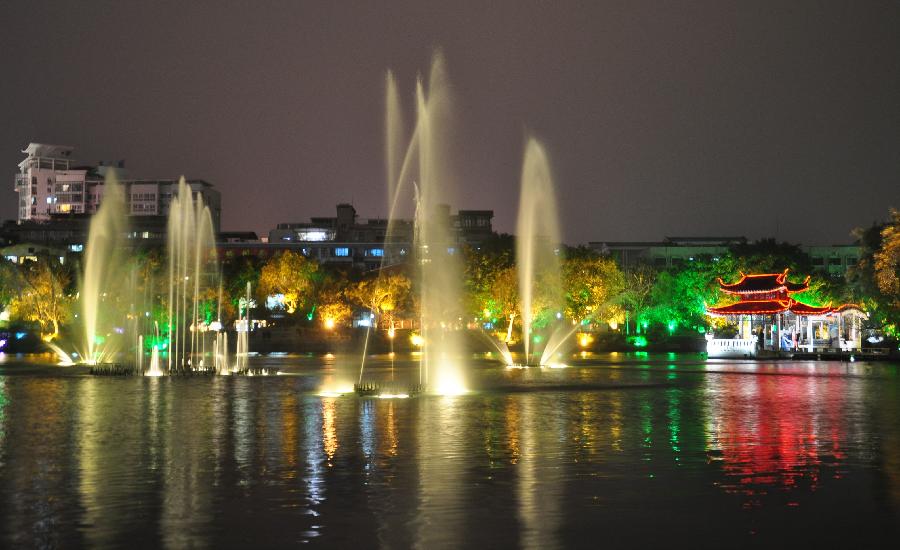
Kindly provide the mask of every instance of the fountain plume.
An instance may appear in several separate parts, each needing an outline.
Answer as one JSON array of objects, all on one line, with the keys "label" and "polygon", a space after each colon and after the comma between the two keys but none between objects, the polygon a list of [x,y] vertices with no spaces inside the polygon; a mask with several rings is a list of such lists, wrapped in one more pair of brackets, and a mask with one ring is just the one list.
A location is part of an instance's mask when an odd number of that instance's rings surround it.
[{"label": "fountain plume", "polygon": [[96,214],[91,218],[84,259],[84,268],[79,287],[80,311],[82,316],[83,336],[80,352],[84,362],[93,364],[112,360],[121,345],[120,339],[114,330],[114,323],[124,318],[121,308],[120,292],[125,279],[123,251],[127,229],[124,195],[113,170],[107,173],[102,193],[102,202]]},{"label": "fountain plume", "polygon": [[[534,315],[539,302],[543,309],[552,313],[561,309],[562,301],[560,265],[557,251],[561,241],[554,184],[546,151],[540,142],[532,137],[527,139],[522,167],[520,199],[517,226],[516,254],[523,336],[526,363],[532,361],[532,346]],[[542,356],[541,363],[546,359]]]}]

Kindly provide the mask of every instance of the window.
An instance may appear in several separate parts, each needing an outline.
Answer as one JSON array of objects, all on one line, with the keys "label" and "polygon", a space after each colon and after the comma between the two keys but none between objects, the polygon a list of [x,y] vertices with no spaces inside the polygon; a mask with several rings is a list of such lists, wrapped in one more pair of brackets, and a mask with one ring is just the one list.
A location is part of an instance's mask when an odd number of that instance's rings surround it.
[{"label": "window", "polygon": [[368,251],[368,255],[370,256],[377,257],[383,257],[384,255],[384,250],[380,248],[373,248]]},{"label": "window", "polygon": [[345,257],[349,256],[349,248],[345,247],[338,247],[334,249],[334,255],[337,257]]},{"label": "window", "polygon": [[70,244],[68,248],[69,248],[70,251],[75,252],[82,252],[85,245],[81,244]]},{"label": "window", "polygon": [[823,266],[825,265],[825,261],[824,257],[813,257],[812,262],[814,266]]}]

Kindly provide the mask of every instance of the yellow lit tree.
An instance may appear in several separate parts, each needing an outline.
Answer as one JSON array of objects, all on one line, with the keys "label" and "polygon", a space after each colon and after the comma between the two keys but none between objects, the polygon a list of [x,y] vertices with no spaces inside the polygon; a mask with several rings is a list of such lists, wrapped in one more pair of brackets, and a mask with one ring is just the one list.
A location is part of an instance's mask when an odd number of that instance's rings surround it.
[{"label": "yellow lit tree", "polygon": [[60,325],[68,320],[71,315],[72,298],[66,292],[71,280],[68,270],[60,264],[47,258],[42,258],[36,261],[28,262],[20,267],[16,280],[18,293],[10,304],[10,312],[13,319],[37,323],[40,328],[41,338],[46,341],[51,341],[58,336]]},{"label": "yellow lit tree", "polygon": [[285,252],[268,260],[261,270],[259,281],[259,293],[264,296],[268,295],[283,294],[286,313],[292,314],[301,306],[309,301],[315,293],[315,280],[318,270],[318,264],[299,254],[289,251]]},{"label": "yellow lit tree", "polygon": [[606,320],[611,317],[617,316],[619,312],[618,299],[624,288],[624,276],[614,260],[583,250],[570,250],[562,265],[563,282],[566,300],[565,314],[568,318],[578,321],[589,319]]},{"label": "yellow lit tree", "polygon": [[881,234],[882,239],[880,248],[874,255],[874,261],[875,279],[878,287],[884,295],[890,298],[894,308],[900,308],[900,211],[891,208],[891,222],[882,229]]},{"label": "yellow lit tree", "polygon": [[380,274],[366,278],[349,287],[347,291],[347,297],[354,302],[381,317],[381,321],[385,323],[392,323],[396,316],[403,314],[407,309],[411,286],[411,281],[405,274],[396,270],[382,270]]}]

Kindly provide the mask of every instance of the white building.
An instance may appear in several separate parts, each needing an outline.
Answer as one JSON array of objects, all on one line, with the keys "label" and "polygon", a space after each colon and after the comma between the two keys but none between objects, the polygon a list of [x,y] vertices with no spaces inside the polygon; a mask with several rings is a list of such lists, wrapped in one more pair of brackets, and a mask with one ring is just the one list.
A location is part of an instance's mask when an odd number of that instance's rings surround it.
[{"label": "white building", "polygon": [[[15,178],[15,189],[18,194],[18,221],[49,221],[53,215],[78,214],[91,214],[97,211],[102,200],[105,175],[108,170],[115,169],[125,190],[128,212],[134,216],[167,216],[172,197],[177,189],[178,179],[158,179],[144,180],[127,178],[122,161],[115,166],[101,164],[97,166],[77,166],[71,158],[74,147],[66,146],[31,143],[22,152],[28,156],[19,163],[19,172]],[[209,183],[202,180],[187,180],[194,193],[201,195],[210,209],[215,231],[219,231],[221,215],[221,200],[219,192]]]}]

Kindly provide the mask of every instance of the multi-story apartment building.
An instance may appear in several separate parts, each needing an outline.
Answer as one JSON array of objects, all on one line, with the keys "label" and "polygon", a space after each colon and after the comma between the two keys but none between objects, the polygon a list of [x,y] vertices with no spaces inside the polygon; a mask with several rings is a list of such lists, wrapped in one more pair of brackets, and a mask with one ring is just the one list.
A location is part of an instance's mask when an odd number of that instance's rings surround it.
[{"label": "multi-story apartment building", "polygon": [[[102,200],[107,172],[115,170],[124,188],[128,213],[133,216],[167,216],[172,197],[177,191],[178,179],[138,179],[128,178],[124,170],[124,163],[101,163],[96,166],[76,165],[71,157],[75,148],[68,146],[31,143],[22,152],[28,156],[19,163],[19,170],[15,178],[15,189],[18,194],[18,222],[47,221],[60,216],[96,213]],[[214,227],[218,232],[221,220],[221,200],[219,192],[208,182],[201,180],[186,180],[194,193],[202,196],[205,204],[209,206]]]}]

